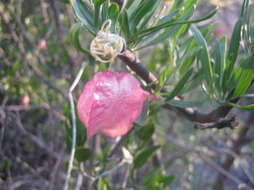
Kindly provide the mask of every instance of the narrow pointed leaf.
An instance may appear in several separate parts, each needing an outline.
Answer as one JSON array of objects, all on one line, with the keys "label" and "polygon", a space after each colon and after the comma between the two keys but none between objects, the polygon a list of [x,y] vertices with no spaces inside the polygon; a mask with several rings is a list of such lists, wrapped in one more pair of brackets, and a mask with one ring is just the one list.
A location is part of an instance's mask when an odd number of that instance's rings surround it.
[{"label": "narrow pointed leaf", "polygon": [[253,80],[254,76],[254,70],[250,69],[242,69],[241,72],[241,74],[236,86],[233,94],[233,98],[236,98],[242,96],[246,93],[250,86]]},{"label": "narrow pointed leaf", "polygon": [[250,69],[254,70],[254,55],[251,56],[247,59],[244,61],[240,63],[240,66],[245,69]]},{"label": "narrow pointed leaf", "polygon": [[131,3],[127,9],[127,11],[129,18],[132,18],[133,15],[135,11],[136,11],[143,0],[136,0],[134,1],[130,1]]},{"label": "narrow pointed leaf", "polygon": [[95,28],[93,22],[94,24],[93,16],[92,12],[89,9],[87,4],[80,0],[71,0],[72,6],[74,10],[74,12],[76,16],[83,25],[85,25],[88,30],[93,34],[95,34]]},{"label": "narrow pointed leaf", "polygon": [[231,103],[227,103],[233,107],[244,110],[254,110],[254,104],[245,105],[245,106],[240,105]]},{"label": "narrow pointed leaf", "polygon": [[227,46],[226,48],[227,43],[227,39],[228,38],[224,37],[218,41],[215,46],[214,55],[215,55],[214,72],[215,72],[217,77],[216,80],[216,88],[218,89],[219,93],[225,92],[226,90],[227,89],[223,89],[223,85],[224,73],[226,66],[226,52]]},{"label": "narrow pointed leaf", "polygon": [[126,40],[128,40],[128,39],[130,35],[129,23],[128,18],[127,12],[124,10],[123,10],[119,17],[119,23],[122,30],[121,31],[123,34]]},{"label": "narrow pointed leaf", "polygon": [[200,56],[199,57],[202,64],[202,68],[204,69],[205,74],[205,78],[208,84],[210,83],[213,78],[213,72],[208,49],[207,43],[201,32],[199,31],[197,27],[193,26],[191,26],[191,30],[193,33],[195,39],[199,47],[200,46],[202,48],[200,52]]},{"label": "narrow pointed leaf", "polygon": [[238,54],[238,52],[240,44],[241,36],[241,32],[243,21],[240,19],[236,24],[234,28],[234,30],[231,39],[227,56],[227,66],[225,74],[225,77],[226,81],[232,80],[231,79],[232,73]]},{"label": "narrow pointed leaf", "polygon": [[108,12],[109,10],[108,14],[108,18],[111,19],[112,23],[113,30],[115,31],[115,28],[116,22],[118,19],[119,14],[120,10],[118,4],[114,3],[113,2],[110,6]]},{"label": "narrow pointed leaf", "polygon": [[215,15],[217,11],[217,9],[216,9],[212,11],[206,16],[198,19],[185,21],[179,21],[172,22],[171,20],[169,21],[155,26],[144,30],[140,32],[139,32],[133,36],[131,40],[137,40],[146,36],[152,33],[171,26],[178,25],[188,24],[200,22],[208,19]]},{"label": "narrow pointed leaf", "polygon": [[[162,0],[146,0],[146,2],[144,3],[140,3],[135,12],[134,11],[131,18],[130,16],[130,27],[131,31],[136,31],[137,27],[137,26],[140,22],[143,19],[147,20],[147,19],[151,18],[152,14],[149,13],[154,13],[154,12],[159,5],[161,1]],[[145,24],[147,24],[146,22]],[[141,25],[140,27],[142,27]]]},{"label": "narrow pointed leaf", "polygon": [[153,154],[154,152],[160,148],[160,146],[152,146],[154,147],[150,147],[138,154],[134,159],[134,166],[133,166],[135,169],[140,168],[144,165]]},{"label": "narrow pointed leaf", "polygon": [[82,26],[80,23],[77,23],[73,25],[69,32],[69,37],[70,35],[71,42],[77,50],[78,50],[86,54],[90,55],[90,51],[89,50],[82,47],[80,43],[79,37],[80,31],[83,27]]},{"label": "narrow pointed leaf", "polygon": [[79,147],[76,149],[75,155],[75,159],[76,158],[78,162],[83,162],[89,159],[89,158],[92,154],[92,150],[87,148]]},{"label": "narrow pointed leaf", "polygon": [[180,80],[175,86],[173,90],[168,94],[165,95],[166,101],[168,101],[175,97],[175,96],[179,94],[179,93],[183,88],[190,77],[191,77],[193,71],[192,69],[190,70],[183,75],[183,76]]},{"label": "narrow pointed leaf", "polygon": [[165,67],[160,75],[159,80],[159,87],[162,88],[165,84],[173,70],[173,68],[169,65]]}]

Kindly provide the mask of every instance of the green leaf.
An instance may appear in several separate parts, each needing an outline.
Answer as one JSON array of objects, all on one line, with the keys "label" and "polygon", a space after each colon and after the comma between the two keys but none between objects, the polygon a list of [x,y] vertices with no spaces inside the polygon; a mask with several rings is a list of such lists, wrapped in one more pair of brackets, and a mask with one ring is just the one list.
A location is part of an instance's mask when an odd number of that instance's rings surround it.
[{"label": "green leaf", "polygon": [[83,27],[82,26],[80,23],[75,23],[77,24],[74,24],[71,28],[69,32],[69,36],[71,40],[71,42],[77,50],[78,50],[88,55],[90,55],[90,51],[89,50],[82,47],[80,43],[79,37],[80,31]]},{"label": "green leaf", "polygon": [[84,145],[84,144],[86,141],[87,133],[86,128],[83,124],[78,118],[77,121],[77,142],[76,146],[80,146]]},{"label": "green leaf", "polygon": [[167,188],[164,188],[172,184],[174,180],[174,176],[167,176],[163,175],[163,173],[160,168],[156,168],[154,169],[146,175],[144,177],[141,183],[145,188],[146,189],[148,189],[163,190]]},{"label": "green leaf", "polygon": [[184,2],[184,7],[187,8],[191,8],[195,6],[196,6],[197,0],[188,0]]},{"label": "green leaf", "polygon": [[[135,32],[137,28],[138,25],[142,19],[146,19],[144,20],[147,22],[142,24],[147,24],[152,15],[152,14],[149,13],[154,13],[154,12],[158,6],[160,4],[161,0],[146,0],[146,2],[144,3],[140,3],[136,10],[135,10],[130,18],[130,28],[132,32]],[[140,28],[144,27],[144,25],[142,26],[141,24]]]},{"label": "green leaf", "polygon": [[97,5],[100,5],[104,2],[106,1],[104,0],[93,0],[93,3]]},{"label": "green leaf", "polygon": [[153,3],[150,5],[152,6],[148,5],[149,9],[146,9],[146,13],[147,12],[142,18],[141,16],[141,20],[137,23],[140,23],[137,25],[137,29],[138,31],[142,29],[143,30],[148,24],[153,17],[154,16],[156,16],[156,10],[161,8],[160,5],[160,4],[162,0],[158,0],[154,1],[155,0],[149,0]]},{"label": "green leaf", "polygon": [[173,3],[173,5],[171,7],[171,11],[174,10],[175,10],[184,6],[184,4],[185,0],[174,0]]},{"label": "green leaf", "polygon": [[170,176],[163,176],[162,180],[161,178],[161,184],[162,182],[165,187],[166,187],[170,185],[174,182],[175,178],[176,177],[172,175]]},{"label": "green leaf", "polygon": [[215,59],[214,70],[216,74],[217,77],[218,75],[218,79],[216,79],[216,87],[220,93],[226,91],[226,89],[223,89],[223,83],[224,73],[226,66],[226,49],[227,39],[228,38],[224,37],[223,38],[216,42],[214,53],[215,55]]},{"label": "green leaf", "polygon": [[71,151],[72,143],[72,130],[70,122],[71,114],[70,104],[68,102],[64,107],[64,114],[66,117],[67,118],[65,122],[65,141],[67,148],[68,151]]},{"label": "green leaf", "polygon": [[250,69],[242,69],[241,72],[241,74],[234,91],[233,95],[233,99],[244,95],[246,93],[250,86],[254,77],[254,70]]},{"label": "green leaf", "polygon": [[123,34],[126,40],[127,38],[127,41],[130,35],[129,23],[127,13],[125,10],[123,10],[119,17],[119,22],[121,30],[121,31]]},{"label": "green leaf", "polygon": [[241,16],[242,17],[246,16],[244,15],[248,12],[249,4],[249,0],[244,0],[243,5],[242,3]]},{"label": "green leaf", "polygon": [[204,102],[199,101],[193,102],[195,101],[186,101],[176,100],[172,99],[172,100],[166,102],[169,104],[176,107],[186,108],[191,107],[195,107],[199,106]]},{"label": "green leaf", "polygon": [[224,79],[226,83],[225,86],[231,80],[232,74],[233,69],[238,55],[239,45],[240,47],[241,34],[242,26],[243,22],[242,19],[239,19],[235,25],[233,33],[231,39],[227,56],[227,61],[226,70],[224,76],[225,74],[225,79]]},{"label": "green leaf", "polygon": [[246,105],[244,106],[236,104],[230,103],[227,104],[230,105],[233,107],[244,110],[254,110],[254,104]]},{"label": "green leaf", "polygon": [[[183,56],[178,60],[179,66],[180,64],[179,71],[180,73],[184,73],[187,72],[194,63],[194,61],[196,58],[198,54],[202,48],[194,43],[193,37],[192,37],[186,41],[185,42],[184,44],[181,44],[181,48],[185,48],[180,51],[185,52]],[[186,49],[185,47],[183,46],[186,46]]]},{"label": "green leaf", "polygon": [[[146,42],[146,44],[142,46],[145,47],[147,47],[158,44],[159,43],[169,38],[177,32],[181,26],[175,26],[171,28],[167,28],[161,33],[151,41],[147,43],[147,41],[153,36],[158,33],[156,32],[155,32],[151,34],[145,38],[144,39],[143,41]],[[172,20],[173,22],[173,18],[177,15],[179,11],[172,11],[174,12],[170,13],[166,16],[161,19],[161,23],[162,21],[162,19],[167,19],[167,21]]]},{"label": "green leaf", "polygon": [[161,24],[171,21],[176,20],[176,18],[180,16],[180,11],[179,10],[175,10],[171,12],[163,17],[159,19],[157,23],[158,25]]},{"label": "green leaf", "polygon": [[240,66],[245,69],[250,69],[254,70],[254,55],[251,56],[245,60],[240,63]]},{"label": "green leaf", "polygon": [[71,146],[72,140],[72,133],[71,129],[68,124],[68,122],[66,122],[65,125],[65,143],[67,147],[67,151],[71,152],[69,151],[71,151],[71,148],[72,144]]},{"label": "green leaf", "polygon": [[183,76],[175,86],[173,90],[169,93],[165,95],[164,95],[166,99],[166,101],[168,101],[175,97],[183,88],[188,80],[191,76],[193,71],[193,69],[190,69],[190,70],[183,75]]},{"label": "green leaf", "polygon": [[242,68],[238,67],[234,70],[231,80],[228,83],[226,87],[227,90],[224,96],[225,101],[226,100],[228,100],[232,99],[232,97],[234,90],[235,89],[237,84],[240,79],[242,71]]},{"label": "green leaf", "polygon": [[159,20],[157,24],[160,24],[168,22],[171,20],[174,21],[174,20],[180,22],[186,21],[192,16],[195,9],[195,7],[194,9],[197,0],[188,0],[190,1],[186,1],[181,7],[174,9],[172,9],[172,13],[170,10],[170,13],[167,15],[163,17]]},{"label": "green leaf", "polygon": [[137,0],[133,1],[128,1],[131,2],[128,7],[127,10],[128,18],[132,18],[134,13],[138,8],[138,7],[141,3],[143,0]]},{"label": "green leaf", "polygon": [[89,159],[89,158],[92,154],[92,150],[87,148],[79,147],[76,149],[75,156],[76,160],[79,162],[83,162]]},{"label": "green leaf", "polygon": [[100,23],[101,25],[100,18],[100,13],[101,5],[106,1],[104,0],[93,0],[94,6],[95,8],[94,12],[95,14],[94,19],[94,23],[96,27],[97,29]]},{"label": "green leaf", "polygon": [[110,184],[107,178],[103,177],[100,177],[98,181],[97,189],[100,190],[111,190],[112,188],[111,189]]},{"label": "green leaf", "polygon": [[108,19],[109,8],[110,4],[109,0],[105,0],[105,1],[101,6],[101,13],[100,14],[102,23],[106,20]]},{"label": "green leaf", "polygon": [[84,2],[80,0],[71,0],[71,3],[74,10],[74,12],[76,16],[79,20],[86,28],[88,31],[94,35],[95,35],[95,27],[93,23],[94,22],[93,18],[93,14],[92,13],[89,9],[87,2]]},{"label": "green leaf", "polygon": [[151,34],[152,33],[171,26],[178,25],[188,24],[200,22],[204,20],[206,20],[210,18],[216,14],[217,10],[218,9],[215,9],[206,16],[198,19],[193,20],[181,21],[178,22],[178,21],[175,22],[171,20],[167,22],[160,24],[159,24],[155,26],[144,30],[134,34],[131,39],[131,41],[135,41],[140,39]]},{"label": "green leaf", "polygon": [[[65,112],[65,116],[69,119],[66,121],[65,130],[65,139],[68,151],[72,150],[71,149],[72,139],[72,129],[71,127],[69,118],[71,118],[70,108],[70,104],[66,104],[64,112]],[[81,146],[83,146],[86,140],[86,135],[87,137],[86,130],[86,129],[79,119],[77,119],[77,136],[76,147]]]},{"label": "green leaf", "polygon": [[108,18],[112,20],[112,24],[114,28],[115,31],[115,25],[119,15],[119,10],[120,12],[118,4],[114,3],[113,2],[109,8],[108,13]]},{"label": "green leaf", "polygon": [[138,154],[134,159],[134,166],[133,166],[135,169],[140,168],[144,165],[153,154],[154,152],[160,148],[160,146],[152,146],[154,147],[150,147]]},{"label": "green leaf", "polygon": [[242,106],[238,107],[239,109],[248,110],[254,110],[254,104],[249,104],[251,105]]},{"label": "green leaf", "polygon": [[109,19],[112,19],[110,20],[115,21],[117,19],[119,12],[119,8],[118,4],[114,3],[113,2],[110,6],[108,12],[109,10],[108,16],[109,14]]},{"label": "green leaf", "polygon": [[152,136],[155,130],[154,125],[151,123],[148,124],[139,128],[139,130],[137,132],[138,137],[142,140],[145,141],[149,141],[147,140],[151,139]]},{"label": "green leaf", "polygon": [[205,39],[197,27],[193,26],[191,26],[191,30],[193,33],[195,39],[197,43],[202,49],[200,52],[199,58],[200,58],[202,65],[202,67],[205,73],[205,78],[208,84],[213,81],[213,73],[212,66],[210,61],[210,57],[208,49],[206,40]]},{"label": "green leaf", "polygon": [[173,70],[173,69],[170,65],[166,65],[163,70],[161,74],[160,73],[159,81],[159,85],[158,83],[159,88],[162,88],[165,84]]},{"label": "green leaf", "polygon": [[234,71],[234,66],[236,62],[238,55],[241,39],[241,37],[243,26],[244,25],[246,21],[246,17],[248,17],[248,8],[249,2],[248,0],[244,0],[243,4],[242,5],[241,15],[240,19],[236,22],[233,33],[231,38],[230,45],[228,52],[227,59],[227,67],[225,73],[224,85],[225,87],[229,86],[229,83],[231,83],[234,74],[233,69]]},{"label": "green leaf", "polygon": [[0,172],[3,172],[9,168],[10,168],[10,167],[12,164],[11,160],[2,160],[4,159],[0,160]]},{"label": "green leaf", "polygon": [[184,88],[181,92],[182,93],[187,93],[194,90],[196,88],[200,88],[198,87],[202,84],[203,80],[203,74],[202,70],[197,71],[199,72],[193,74],[193,76],[190,81],[186,84]]}]

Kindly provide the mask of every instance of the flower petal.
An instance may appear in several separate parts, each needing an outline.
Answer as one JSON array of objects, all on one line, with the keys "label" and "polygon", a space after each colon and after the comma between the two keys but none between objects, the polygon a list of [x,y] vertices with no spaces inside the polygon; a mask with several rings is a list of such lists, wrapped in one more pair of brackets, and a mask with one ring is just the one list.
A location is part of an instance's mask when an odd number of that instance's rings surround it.
[{"label": "flower petal", "polygon": [[105,135],[113,137],[121,136],[127,133],[132,127],[132,122],[136,120],[142,110],[143,103],[149,94],[142,89],[139,84],[135,77],[127,73],[122,73],[118,74],[110,71],[106,72],[102,72],[95,75],[93,79],[86,84],[82,93],[78,101],[78,109],[79,117],[86,126],[88,130],[88,136],[92,136],[100,131],[104,133]]}]

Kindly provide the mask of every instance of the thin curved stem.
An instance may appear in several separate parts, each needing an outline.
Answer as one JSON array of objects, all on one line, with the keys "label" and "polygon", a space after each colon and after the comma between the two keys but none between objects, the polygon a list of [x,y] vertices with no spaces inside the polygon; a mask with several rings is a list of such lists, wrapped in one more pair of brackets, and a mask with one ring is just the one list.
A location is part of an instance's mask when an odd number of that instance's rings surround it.
[{"label": "thin curved stem", "polygon": [[83,63],[77,75],[68,92],[68,96],[70,104],[72,125],[72,145],[71,152],[68,165],[68,169],[65,181],[64,190],[68,190],[70,178],[71,176],[71,172],[73,168],[74,157],[75,155],[76,146],[77,130],[76,120],[75,105],[72,93],[75,88],[80,80],[81,77],[85,69],[85,63]]}]

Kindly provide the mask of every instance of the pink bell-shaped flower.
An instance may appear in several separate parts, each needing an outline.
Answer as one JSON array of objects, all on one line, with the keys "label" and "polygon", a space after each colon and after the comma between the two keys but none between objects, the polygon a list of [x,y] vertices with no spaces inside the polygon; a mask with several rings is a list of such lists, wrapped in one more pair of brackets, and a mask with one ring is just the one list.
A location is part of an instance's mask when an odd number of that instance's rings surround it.
[{"label": "pink bell-shaped flower", "polygon": [[79,98],[78,103],[78,113],[80,120],[84,123],[87,128],[88,136],[92,136],[99,132],[101,132],[110,137],[115,137],[124,135],[133,127],[132,122],[136,120],[142,110],[143,104],[145,100],[150,94],[141,88],[139,83],[135,77],[128,73],[121,72],[120,74],[109,71],[106,72],[100,72],[95,75],[92,80],[91,80],[85,84],[83,91]]}]

